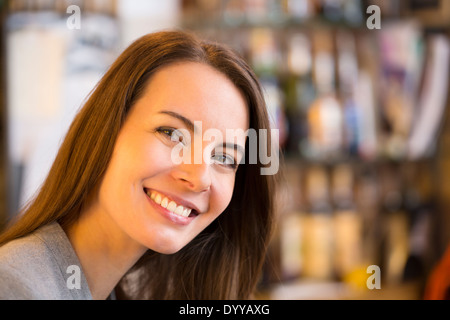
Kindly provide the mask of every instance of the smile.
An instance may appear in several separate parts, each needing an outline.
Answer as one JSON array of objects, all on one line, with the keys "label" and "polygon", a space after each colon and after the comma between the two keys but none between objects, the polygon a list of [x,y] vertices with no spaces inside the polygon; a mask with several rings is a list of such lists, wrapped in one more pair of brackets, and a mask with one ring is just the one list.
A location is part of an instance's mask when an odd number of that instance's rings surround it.
[{"label": "smile", "polygon": [[196,216],[197,212],[193,209],[186,206],[181,205],[170,199],[166,196],[159,193],[158,192],[146,189],[145,191],[152,201],[160,206],[177,215],[184,217]]}]

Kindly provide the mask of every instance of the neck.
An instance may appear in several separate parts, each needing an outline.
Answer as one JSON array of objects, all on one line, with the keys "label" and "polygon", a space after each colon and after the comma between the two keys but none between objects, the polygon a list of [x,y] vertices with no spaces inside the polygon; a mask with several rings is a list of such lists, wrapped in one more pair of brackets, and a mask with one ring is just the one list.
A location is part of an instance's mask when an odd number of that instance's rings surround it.
[{"label": "neck", "polygon": [[107,216],[93,210],[88,210],[81,214],[79,219],[74,223],[66,228],[65,231],[79,259],[89,287],[93,299],[106,299],[120,280],[125,274],[138,260],[145,253],[146,248],[132,239],[121,230],[114,221]]}]

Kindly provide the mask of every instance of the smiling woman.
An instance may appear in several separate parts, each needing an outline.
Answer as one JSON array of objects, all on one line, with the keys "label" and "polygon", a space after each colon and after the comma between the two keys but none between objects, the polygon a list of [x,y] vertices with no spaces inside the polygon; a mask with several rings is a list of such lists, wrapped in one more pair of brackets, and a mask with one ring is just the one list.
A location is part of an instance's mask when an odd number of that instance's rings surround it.
[{"label": "smiling woman", "polygon": [[[114,291],[118,298],[145,299],[246,299],[250,297],[257,283],[272,229],[275,176],[260,174],[264,164],[243,162],[249,154],[248,139],[244,133],[250,129],[257,133],[270,128],[264,101],[258,81],[248,65],[235,53],[222,45],[209,43],[183,32],[167,31],[147,35],[139,39],[123,52],[97,86],[71,125],[48,176],[36,197],[0,237],[0,298],[75,299],[105,299]],[[70,275],[63,272],[73,265],[79,265],[82,271],[80,289],[69,289],[66,283]],[[191,157],[192,161],[174,162],[172,156],[174,147],[180,147],[184,157]],[[204,139],[199,128],[216,132],[214,139]],[[266,145],[258,144],[264,154],[271,145],[270,136]],[[226,135],[229,130],[243,134]],[[197,154],[203,155],[199,162],[194,160]]]}]

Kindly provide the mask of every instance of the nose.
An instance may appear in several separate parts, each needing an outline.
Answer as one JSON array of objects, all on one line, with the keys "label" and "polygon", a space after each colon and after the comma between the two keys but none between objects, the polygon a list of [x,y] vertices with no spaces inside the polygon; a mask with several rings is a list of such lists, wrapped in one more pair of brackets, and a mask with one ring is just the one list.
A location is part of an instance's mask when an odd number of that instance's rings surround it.
[{"label": "nose", "polygon": [[199,164],[182,164],[178,165],[176,169],[172,173],[173,177],[178,181],[182,183],[185,187],[194,192],[204,192],[209,190],[211,185],[211,177],[210,168],[209,164],[205,163],[201,163]]}]

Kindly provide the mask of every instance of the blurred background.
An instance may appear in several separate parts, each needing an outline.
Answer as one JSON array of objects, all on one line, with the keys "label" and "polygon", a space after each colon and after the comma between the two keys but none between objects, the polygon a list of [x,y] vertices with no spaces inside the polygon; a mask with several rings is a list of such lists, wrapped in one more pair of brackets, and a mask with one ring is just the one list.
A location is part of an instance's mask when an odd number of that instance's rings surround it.
[{"label": "blurred background", "polygon": [[[272,299],[421,299],[428,276],[450,243],[450,137],[449,89],[450,31],[450,1],[436,0],[166,0],[88,0],[0,0],[0,227],[4,225],[34,194],[45,177],[71,121],[91,91],[113,61],[133,40],[149,32],[173,28],[189,30],[205,38],[225,43],[239,52],[251,64],[261,80],[274,127],[279,129],[284,161],[283,180],[278,197],[278,221],[256,297]],[[369,265],[380,266],[381,289],[370,290],[367,285]]]}]

